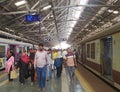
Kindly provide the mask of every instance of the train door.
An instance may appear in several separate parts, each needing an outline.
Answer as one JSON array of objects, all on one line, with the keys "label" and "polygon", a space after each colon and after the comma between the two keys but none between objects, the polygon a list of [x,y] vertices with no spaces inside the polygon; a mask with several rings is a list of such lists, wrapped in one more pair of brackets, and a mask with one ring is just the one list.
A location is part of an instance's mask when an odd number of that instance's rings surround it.
[{"label": "train door", "polygon": [[14,53],[15,55],[16,51],[16,46],[14,45],[10,45],[10,51],[11,49]]},{"label": "train door", "polygon": [[15,56],[15,61],[17,61],[17,57],[16,53],[17,55],[16,50],[16,45],[10,45],[10,50],[12,50]]},{"label": "train door", "polygon": [[26,51],[26,47],[24,45],[23,50],[24,51]]},{"label": "train door", "polygon": [[103,44],[102,49],[103,47],[102,52],[102,58],[103,68],[103,72],[104,76],[110,79],[112,79],[112,37],[110,36],[108,37],[107,37],[103,39],[102,40],[102,46]]},{"label": "train door", "polygon": [[21,51],[23,51],[21,46],[20,48],[19,46],[19,51],[23,52]]},{"label": "train door", "polygon": [[28,52],[30,48],[27,46],[27,52]]}]

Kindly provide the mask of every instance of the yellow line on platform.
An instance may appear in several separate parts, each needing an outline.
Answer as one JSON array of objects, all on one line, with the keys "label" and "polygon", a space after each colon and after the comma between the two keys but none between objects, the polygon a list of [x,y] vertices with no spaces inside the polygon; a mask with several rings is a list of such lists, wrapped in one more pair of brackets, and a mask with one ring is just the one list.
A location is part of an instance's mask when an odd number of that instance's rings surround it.
[{"label": "yellow line on platform", "polygon": [[81,73],[77,70],[75,72],[76,76],[78,79],[83,88],[85,92],[95,92],[95,91],[90,84],[82,75],[83,74],[79,74]]},{"label": "yellow line on platform", "polygon": [[[8,84],[9,84],[9,82],[7,78],[6,80],[5,80],[1,82],[0,81],[0,86],[2,86]],[[0,78],[5,77],[3,76],[7,76],[6,72],[5,74],[1,75]],[[20,73],[17,73],[17,77],[19,74]]]},{"label": "yellow line on platform", "polygon": [[0,83],[0,86],[6,85],[8,82],[8,80],[4,80],[4,81]]},{"label": "yellow line on platform", "polygon": [[0,79],[8,75],[6,74],[8,73],[2,73],[4,74],[0,75]]}]

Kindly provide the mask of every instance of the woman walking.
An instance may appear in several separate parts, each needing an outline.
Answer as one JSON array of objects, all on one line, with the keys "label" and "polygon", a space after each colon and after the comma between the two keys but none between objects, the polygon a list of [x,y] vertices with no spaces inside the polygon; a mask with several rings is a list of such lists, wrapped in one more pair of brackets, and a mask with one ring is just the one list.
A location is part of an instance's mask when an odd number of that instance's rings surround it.
[{"label": "woman walking", "polygon": [[25,82],[25,80],[24,79],[28,77],[28,66],[29,56],[28,58],[27,54],[25,50],[21,55],[20,59],[17,65],[18,68],[19,66],[19,81],[21,84],[22,86]]},{"label": "woman walking", "polygon": [[11,74],[11,72],[14,68],[14,53],[11,51],[9,51],[7,55],[7,60],[5,64],[5,71],[7,72],[8,76],[8,78],[9,82],[13,80],[13,79],[10,78]]}]

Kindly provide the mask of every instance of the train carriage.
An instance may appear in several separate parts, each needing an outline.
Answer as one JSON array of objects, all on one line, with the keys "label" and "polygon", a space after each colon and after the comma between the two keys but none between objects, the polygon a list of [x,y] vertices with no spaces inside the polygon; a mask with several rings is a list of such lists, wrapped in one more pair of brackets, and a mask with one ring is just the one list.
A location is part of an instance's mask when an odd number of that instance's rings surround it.
[{"label": "train carriage", "polygon": [[0,38],[0,70],[4,69],[5,68],[6,56],[5,56],[9,50],[12,50],[14,52],[15,56],[15,61],[17,61],[17,54],[20,52],[18,51],[22,51],[26,50],[27,51],[30,47],[31,49],[33,45],[29,43],[21,42],[13,40],[6,39],[2,38]]},{"label": "train carriage", "polygon": [[120,56],[119,58],[120,52],[120,42],[119,44],[120,38],[120,33],[119,26],[120,28],[119,24],[116,25],[111,27],[98,33],[94,36],[89,37],[85,39],[84,38],[80,45],[79,50],[81,54],[80,55],[80,63],[84,65],[85,67],[89,69],[96,74],[114,86],[120,89]]}]

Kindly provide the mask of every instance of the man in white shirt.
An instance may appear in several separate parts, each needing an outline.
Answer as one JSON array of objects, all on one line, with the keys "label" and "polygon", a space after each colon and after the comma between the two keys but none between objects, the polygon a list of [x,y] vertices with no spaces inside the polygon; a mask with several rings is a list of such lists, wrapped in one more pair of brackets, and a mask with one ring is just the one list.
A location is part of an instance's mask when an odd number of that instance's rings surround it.
[{"label": "man in white shirt", "polygon": [[39,44],[38,46],[38,50],[35,55],[34,63],[34,67],[37,71],[38,77],[38,82],[39,86],[42,91],[45,91],[46,77],[47,65],[50,65],[49,59],[46,51],[44,51],[43,44]]}]

